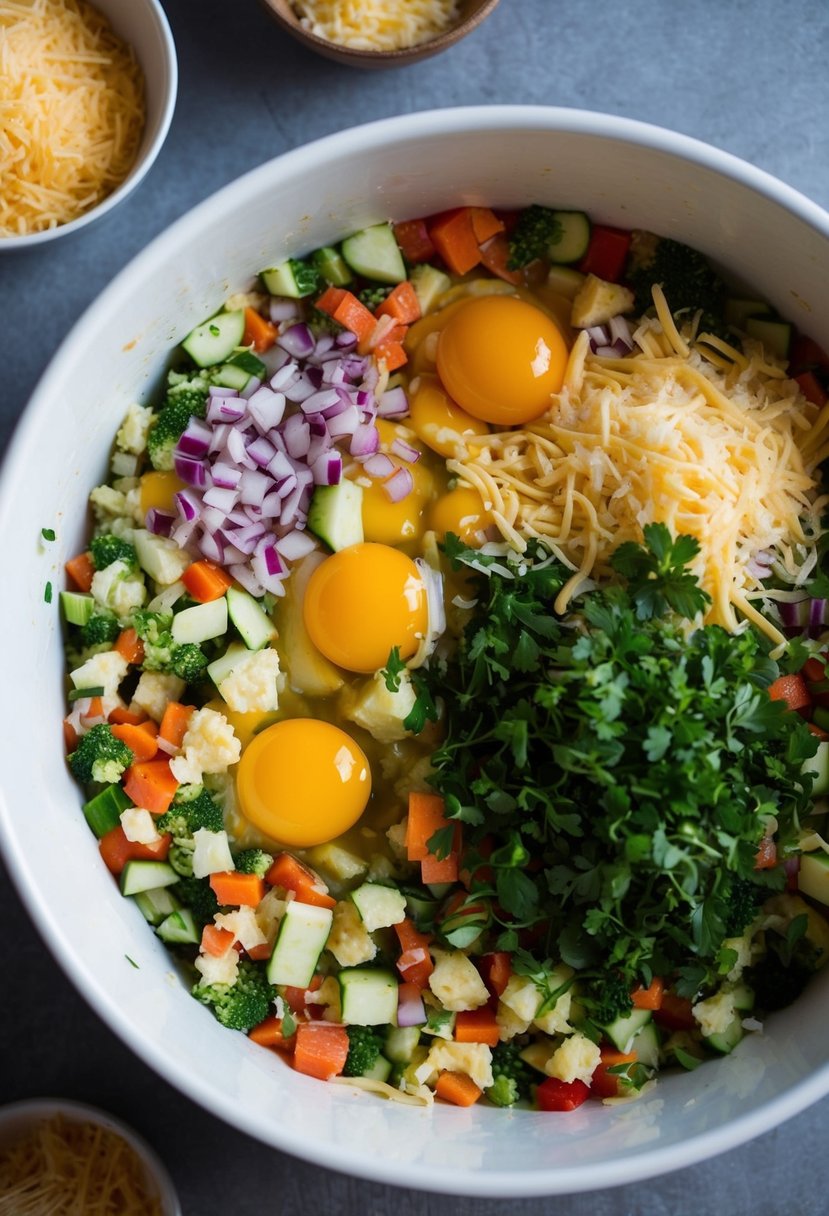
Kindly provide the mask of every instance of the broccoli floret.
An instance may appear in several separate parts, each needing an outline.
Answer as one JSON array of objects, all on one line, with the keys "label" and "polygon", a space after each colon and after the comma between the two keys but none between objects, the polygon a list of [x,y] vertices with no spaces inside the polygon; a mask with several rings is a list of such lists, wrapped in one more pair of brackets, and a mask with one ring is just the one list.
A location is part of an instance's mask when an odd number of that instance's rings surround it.
[{"label": "broccoli floret", "polygon": [[175,674],[189,684],[198,682],[202,677],[209,661],[199,646],[194,643],[175,643],[171,633],[172,615],[139,609],[132,614],[133,625],[144,644],[143,670]]},{"label": "broccoli floret", "polygon": [[157,644],[161,636],[169,633],[172,621],[172,614],[166,613],[153,612],[146,609],[136,609],[132,615],[132,623],[139,637],[146,643]]},{"label": "broccoli floret", "polygon": [[209,368],[183,373],[171,371],[168,375],[167,392],[164,403],[148,434],[148,453],[153,467],[163,472],[173,469],[173,451],[181,435],[186,428],[191,417],[205,418],[209,389],[215,374],[215,369]]},{"label": "broccoli floret", "polygon": [[584,1003],[590,1011],[591,1019],[600,1026],[606,1026],[620,1017],[626,1016],[633,1007],[630,991],[631,983],[620,971],[608,971],[588,982],[584,999]]},{"label": "broccoli floret", "polygon": [[273,856],[261,849],[254,848],[243,851],[235,857],[236,870],[243,873],[251,873],[256,875],[260,878],[264,879],[274,860]]},{"label": "broccoli floret", "polygon": [[362,1076],[371,1070],[377,1062],[381,1048],[381,1041],[378,1035],[369,1026],[353,1025],[346,1028],[349,1040],[349,1051],[343,1071],[343,1075],[349,1077]]},{"label": "broccoli floret", "polygon": [[109,645],[114,642],[121,632],[121,628],[117,619],[113,613],[107,612],[94,613],[81,629],[81,636],[84,643],[89,646],[97,646],[105,643]]},{"label": "broccoli floret", "polygon": [[158,832],[170,832],[176,841],[190,841],[197,830],[204,829],[217,833],[224,828],[223,812],[221,807],[202,786],[184,786],[179,789],[170,808],[155,821]]},{"label": "broccoli floret", "polygon": [[193,863],[194,845],[192,841],[184,838],[174,840],[169,850],[167,860],[173,869],[183,878],[193,878]]},{"label": "broccoli floret", "polygon": [[182,904],[191,911],[196,921],[202,926],[212,922],[215,915],[219,910],[218,901],[207,879],[201,879],[190,876],[183,876],[171,890]]},{"label": "broccoli floret", "polygon": [[196,683],[201,679],[209,661],[199,646],[195,643],[173,644],[169,670],[188,684]]},{"label": "broccoli floret", "polygon": [[748,879],[735,875],[731,879],[728,890],[727,900],[726,937],[736,937],[741,935],[749,924],[754,920],[764,896],[768,894],[767,889],[762,887]]},{"label": "broccoli floret", "polygon": [[239,964],[238,976],[234,984],[196,985],[192,991],[197,1000],[211,1008],[215,1016],[223,1026],[232,1029],[247,1031],[262,1021],[269,1013],[274,991],[268,982],[263,970],[249,960],[242,960]]},{"label": "broccoli floret", "polygon": [[307,322],[313,331],[315,335],[319,336],[325,334],[330,334],[335,336],[340,333],[344,332],[344,327],[337,322],[333,317],[313,306],[309,311],[307,317]]},{"label": "broccoli floret", "polygon": [[361,290],[358,294],[358,298],[370,311],[374,312],[379,305],[386,299],[390,292],[391,288],[377,285],[372,285]]},{"label": "broccoli floret", "polygon": [[93,538],[90,543],[90,553],[96,570],[102,570],[117,561],[121,561],[132,570],[137,569],[138,564],[136,550],[132,544],[113,534],[104,534]]},{"label": "broccoli floret", "polygon": [[529,1097],[531,1085],[533,1081],[533,1069],[520,1057],[521,1047],[516,1041],[497,1044],[492,1053],[492,1068],[494,1084],[485,1091],[486,1097],[496,1106],[510,1106],[522,1099]]},{"label": "broccoli floret", "polygon": [[509,252],[508,269],[517,270],[538,259],[548,257],[549,247],[560,239],[561,225],[551,209],[538,205],[532,205],[521,212],[516,225],[509,239]]},{"label": "broccoli floret", "polygon": [[723,310],[726,293],[725,284],[701,253],[679,242],[647,232],[634,231],[626,268],[626,280],[634,292],[637,311],[644,312],[653,305],[652,285],[660,284],[673,315],[682,312],[692,314],[702,309],[700,329],[718,332],[723,330]]},{"label": "broccoli floret", "polygon": [[76,779],[83,783],[94,782],[109,784],[118,783],[124,771],[132,762],[134,758],[132,750],[112,733],[112,728],[106,724],[98,724],[81,736],[77,748],[68,758],[71,769]]}]

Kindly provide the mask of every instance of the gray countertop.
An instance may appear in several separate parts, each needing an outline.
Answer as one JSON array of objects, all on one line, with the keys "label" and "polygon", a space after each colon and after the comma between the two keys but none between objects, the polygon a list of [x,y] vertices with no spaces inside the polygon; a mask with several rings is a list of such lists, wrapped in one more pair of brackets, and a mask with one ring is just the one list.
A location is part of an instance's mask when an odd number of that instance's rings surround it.
[{"label": "gray countertop", "polygon": [[[387,73],[360,73],[314,57],[287,39],[253,0],[164,0],[178,46],[181,76],[177,111],[166,146],[144,185],[112,216],[65,243],[0,259],[0,297],[4,303],[0,350],[10,375],[0,399],[0,440],[4,445],[44,366],[75,320],[120,267],[175,218],[238,174],[305,141],[369,119],[436,107],[504,102],[560,105],[612,112],[671,127],[734,153],[782,178],[824,206],[829,206],[829,6],[822,0],[700,0],[689,8],[655,0],[583,0],[505,0],[478,32],[442,57]],[[0,1102],[57,1093],[102,1105],[130,1121],[160,1150],[175,1177],[186,1216],[295,1211],[307,1206],[328,1216],[378,1216],[395,1210],[403,1216],[458,1216],[566,1212],[573,1216],[655,1216],[672,1213],[772,1216],[785,1209],[805,1216],[829,1211],[829,1163],[822,1121],[829,1118],[829,1100],[752,1143],[701,1166],[638,1185],[570,1198],[514,1202],[445,1198],[365,1183],[298,1162],[230,1129],[185,1099],[144,1066],[91,1012],[63,975],[28,920],[4,872],[0,871],[0,913],[6,946],[0,1065]]]}]

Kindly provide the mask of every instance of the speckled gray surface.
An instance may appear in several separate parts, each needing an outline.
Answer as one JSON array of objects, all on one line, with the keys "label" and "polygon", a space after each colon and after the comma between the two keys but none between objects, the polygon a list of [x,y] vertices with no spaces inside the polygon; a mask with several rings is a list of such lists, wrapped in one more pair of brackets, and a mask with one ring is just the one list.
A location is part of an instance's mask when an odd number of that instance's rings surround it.
[{"label": "speckled gray surface", "polygon": [[[356,122],[433,107],[505,102],[565,105],[620,114],[675,128],[737,154],[782,178],[824,206],[829,206],[829,4],[821,0],[699,0],[690,8],[656,0],[505,0],[477,33],[443,57],[388,73],[364,74],[315,58],[288,40],[253,0],[164,0],[178,45],[181,73],[179,102],[169,139],[152,173],[133,197],[106,220],[64,244],[0,259],[0,298],[4,303],[0,347],[7,376],[0,400],[0,441],[4,444],[43,368],[73,322],[106,283],[153,235],[218,187],[273,155]],[[829,1121],[829,1100],[754,1142],[699,1167],[633,1186],[569,1198],[515,1202],[445,1198],[379,1186],[313,1168],[264,1147],[210,1118],[149,1071],[92,1014],[64,977],[31,926],[4,873],[0,870],[0,919],[4,928],[4,989],[0,1041],[0,1101],[56,1093],[98,1103],[127,1118],[161,1151],[175,1177],[186,1216],[313,1210],[329,1216],[473,1216],[567,1213],[571,1216],[777,1215],[783,1211],[813,1216],[829,1211],[829,1167],[824,1120]]]}]

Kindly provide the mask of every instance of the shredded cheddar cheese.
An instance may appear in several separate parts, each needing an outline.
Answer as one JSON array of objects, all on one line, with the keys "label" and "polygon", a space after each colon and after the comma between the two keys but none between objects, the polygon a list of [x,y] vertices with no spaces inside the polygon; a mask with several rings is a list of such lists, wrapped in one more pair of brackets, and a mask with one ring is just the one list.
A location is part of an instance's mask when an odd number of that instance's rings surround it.
[{"label": "shredded cheddar cheese", "polygon": [[0,1212],[15,1216],[86,1216],[94,1213],[128,1216],[162,1216],[161,1202],[156,1185],[148,1179],[143,1164],[131,1147],[116,1133],[97,1125],[56,1116],[39,1122],[30,1130],[0,1149]]},{"label": "shredded cheddar cheese", "polygon": [[818,497],[817,465],[829,455],[829,407],[819,414],[757,343],[746,356],[715,336],[678,333],[658,287],[655,291],[656,319],[643,321],[635,335],[637,353],[625,359],[605,359],[590,354],[586,335],[579,336],[571,352],[563,388],[550,412],[522,430],[475,437],[475,449],[448,463],[451,471],[480,492],[504,540],[522,552],[529,537],[542,538],[573,573],[554,605],[559,613],[589,579],[608,575],[610,554],[625,540],[641,541],[643,526],[662,521],[676,534],[690,534],[698,539],[701,550],[692,568],[712,600],[706,620],[733,631],[750,619],[780,646],[785,637],[751,602],[766,594],[761,584],[771,566],[791,588],[801,587],[816,564],[820,514],[828,499]]},{"label": "shredded cheddar cheese", "polygon": [[0,0],[0,237],[36,233],[72,221],[99,203],[125,179],[135,159],[145,122],[143,75],[130,49],[118,38],[102,15],[82,0]]},{"label": "shredded cheddar cheese", "polygon": [[390,51],[413,47],[438,36],[460,18],[459,0],[295,0],[293,7],[309,32],[328,41],[355,49],[375,51]]}]

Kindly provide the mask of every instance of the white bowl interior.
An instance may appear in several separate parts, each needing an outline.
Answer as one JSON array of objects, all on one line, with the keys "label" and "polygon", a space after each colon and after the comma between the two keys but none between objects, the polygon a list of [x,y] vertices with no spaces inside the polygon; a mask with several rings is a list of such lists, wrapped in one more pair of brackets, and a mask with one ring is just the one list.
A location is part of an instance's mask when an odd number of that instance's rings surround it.
[{"label": "white bowl interior", "polygon": [[[110,879],[84,821],[60,744],[62,654],[57,609],[44,603],[44,584],[61,587],[62,564],[83,542],[86,492],[104,477],[110,440],[129,402],[152,393],[175,342],[261,266],[382,219],[426,214],[463,201],[515,206],[533,201],[586,209],[598,220],[629,227],[638,224],[692,243],[752,285],[819,341],[829,343],[824,267],[829,246],[829,216],[795,192],[741,162],[690,140],[636,123],[573,111],[510,107],[437,112],[377,123],[300,149],[251,173],[203,204],[154,243],[120,275],[75,327],[42,381],[8,453],[0,493],[0,525],[9,569],[27,572],[6,602],[2,647],[7,686],[15,689],[15,723],[45,722],[37,766],[19,761],[31,748],[11,721],[0,737],[1,823],[9,866],[28,907],[62,966],[104,1019],[153,1067],[214,1113],[264,1141],[322,1164],[387,1182],[470,1194],[518,1196],[599,1188],[681,1166],[737,1144],[829,1092],[821,981],[792,1010],[773,1016],[763,1036],[750,1036],[730,1058],[664,1080],[639,1103],[611,1108],[590,1103],[566,1118],[491,1109],[405,1108],[296,1075],[276,1056],[221,1028],[181,985],[164,949]],[[55,543],[40,540],[43,526],[56,527]]]}]

